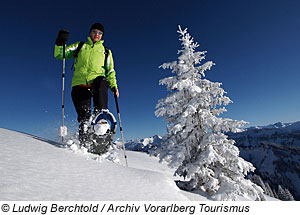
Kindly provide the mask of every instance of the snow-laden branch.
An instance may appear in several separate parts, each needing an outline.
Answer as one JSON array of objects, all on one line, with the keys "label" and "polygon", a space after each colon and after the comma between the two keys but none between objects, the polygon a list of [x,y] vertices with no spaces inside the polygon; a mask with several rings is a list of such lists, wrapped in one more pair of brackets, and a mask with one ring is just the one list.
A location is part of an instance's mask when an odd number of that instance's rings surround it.
[{"label": "snow-laden branch", "polygon": [[211,61],[204,62],[207,51],[195,51],[199,46],[187,31],[179,26],[178,31],[182,49],[178,51],[178,60],[162,64],[160,68],[171,70],[174,76],[167,77],[159,81],[159,85],[165,85],[170,93],[167,97],[159,100],[156,108],[155,115],[166,119],[168,132],[164,138],[164,142],[161,147],[155,153],[159,155],[161,159],[168,161],[171,166],[177,168],[175,173],[189,179],[185,184],[185,188],[191,190],[200,190],[212,195],[217,199],[222,200],[234,199],[235,194],[241,195],[246,193],[253,196],[257,199],[263,199],[262,190],[244,178],[247,173],[254,170],[253,165],[239,157],[239,150],[234,144],[234,140],[229,140],[225,133],[228,132],[239,132],[246,122],[241,120],[235,120],[227,118],[221,118],[220,115],[228,110],[224,107],[232,102],[229,97],[225,96],[226,92],[221,87],[221,83],[211,81],[204,79],[206,71],[210,70],[215,64]]}]

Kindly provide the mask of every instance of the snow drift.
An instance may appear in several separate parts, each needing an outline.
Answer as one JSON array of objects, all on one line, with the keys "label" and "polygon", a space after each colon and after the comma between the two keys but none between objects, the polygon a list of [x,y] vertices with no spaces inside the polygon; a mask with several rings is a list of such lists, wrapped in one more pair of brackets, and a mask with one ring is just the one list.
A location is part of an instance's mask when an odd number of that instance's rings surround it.
[{"label": "snow drift", "polygon": [[[128,160],[130,168],[125,167],[122,160],[116,163],[100,158],[99,156],[79,151],[73,151],[61,144],[30,135],[7,130],[0,128],[0,169],[1,173],[0,188],[0,200],[100,200],[124,200],[128,201],[139,200],[170,200],[174,201],[191,200],[208,200],[204,197],[199,195],[185,193],[178,188],[172,178],[172,170],[170,171],[166,165],[159,164],[157,158],[152,158],[144,153],[134,152],[128,152]],[[115,149],[120,158],[122,159],[122,152]]]}]

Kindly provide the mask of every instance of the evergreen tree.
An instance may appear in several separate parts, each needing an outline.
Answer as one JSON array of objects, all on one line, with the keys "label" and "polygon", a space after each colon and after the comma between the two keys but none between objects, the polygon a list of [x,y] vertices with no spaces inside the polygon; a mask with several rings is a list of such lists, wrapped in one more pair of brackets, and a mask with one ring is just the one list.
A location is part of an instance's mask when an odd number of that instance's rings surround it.
[{"label": "evergreen tree", "polygon": [[270,195],[268,196],[273,197],[275,198],[275,196],[269,184],[267,183],[265,183],[265,185],[267,192],[266,190],[266,195]]},{"label": "evergreen tree", "polygon": [[279,197],[277,192],[274,188],[273,190],[274,198],[279,199]]},{"label": "evergreen tree", "polygon": [[283,189],[281,185],[278,185],[278,196],[280,200],[287,201],[294,201],[294,197],[293,196],[287,188]]},{"label": "evergreen tree", "polygon": [[177,168],[175,174],[185,177],[189,179],[186,189],[191,190],[201,190],[211,195],[213,199],[220,200],[235,200],[237,195],[247,195],[259,200],[263,200],[264,198],[262,189],[250,181],[244,178],[249,171],[254,171],[253,165],[239,157],[239,150],[234,144],[234,140],[229,140],[225,134],[227,132],[237,132],[247,122],[218,117],[226,110],[225,106],[232,102],[229,98],[225,96],[225,92],[221,87],[221,83],[208,81],[205,77],[205,71],[210,70],[214,63],[210,61],[200,64],[205,58],[206,51],[195,52],[195,49],[199,46],[187,32],[187,29],[183,30],[179,27],[180,40],[182,45],[182,49],[178,51],[179,56],[177,61],[162,64],[160,67],[164,69],[171,69],[176,75],[159,80],[161,85],[166,85],[170,93],[166,98],[160,100],[157,105],[156,116],[161,116],[166,120],[168,133],[164,138],[163,146],[156,152],[161,158],[170,162],[170,166]]},{"label": "evergreen tree", "polygon": [[255,175],[249,176],[249,179],[254,183],[261,187],[266,195],[269,195],[268,189],[266,188],[265,184],[262,179],[259,175],[253,174]]},{"label": "evergreen tree", "polygon": [[287,188],[285,188],[285,192],[287,201],[295,201],[295,200],[293,196]]},{"label": "evergreen tree", "polygon": [[286,198],[285,200],[286,196],[285,197],[286,194],[284,190],[281,185],[278,185],[278,196],[280,200],[284,200],[285,202]]}]

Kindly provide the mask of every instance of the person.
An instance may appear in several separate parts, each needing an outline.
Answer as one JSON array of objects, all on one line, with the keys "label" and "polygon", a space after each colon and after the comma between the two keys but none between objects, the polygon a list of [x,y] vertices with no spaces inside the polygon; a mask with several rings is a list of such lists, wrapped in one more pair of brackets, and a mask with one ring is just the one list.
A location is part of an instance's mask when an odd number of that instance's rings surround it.
[{"label": "person", "polygon": [[[105,60],[105,48],[103,44],[104,26],[100,23],[96,23],[91,26],[88,39],[83,45],[74,61],[74,72],[72,80],[72,90],[71,94],[73,103],[77,113],[77,119],[79,123],[79,142],[84,143],[87,137],[87,132],[88,122],[91,116],[91,99],[93,99],[94,115],[100,112],[104,109],[108,109],[108,87],[119,98],[119,92],[116,79],[116,73],[114,69],[114,64],[111,49],[108,53],[107,60]],[[66,30],[60,30],[57,37],[55,45],[54,57],[59,60],[63,60],[63,45],[66,44],[70,32]],[[65,58],[70,59],[74,58],[75,52],[81,42],[77,42],[65,47]]]}]

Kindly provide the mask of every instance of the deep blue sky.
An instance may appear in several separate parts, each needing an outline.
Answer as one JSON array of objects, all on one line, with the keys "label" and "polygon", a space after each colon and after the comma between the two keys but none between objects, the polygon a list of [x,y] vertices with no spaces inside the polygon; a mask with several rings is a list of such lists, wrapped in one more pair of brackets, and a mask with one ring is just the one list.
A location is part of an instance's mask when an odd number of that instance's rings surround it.
[{"label": "deep blue sky", "polygon": [[[207,79],[224,83],[223,87],[234,103],[227,106],[228,112],[222,116],[250,122],[248,126],[263,125],[278,122],[292,122],[300,120],[300,63],[299,59],[300,41],[300,2],[296,0],[195,0],[179,1],[175,0],[127,1],[61,1],[18,1],[12,0],[1,3],[0,15],[1,29],[0,37],[1,41],[0,63],[1,67],[1,84],[0,127],[12,129],[55,139],[61,120],[61,84],[62,62],[53,58],[54,44],[58,31],[63,28],[70,30],[69,43],[87,39],[90,26],[96,22],[101,22],[105,27],[104,43],[112,50],[114,58],[120,92],[119,102],[125,139],[147,137],[157,134],[164,135],[166,125],[162,118],[155,118],[154,111],[158,100],[167,94],[165,86],[158,86],[158,80],[171,75],[170,71],[157,68],[161,63],[177,60],[177,51],[180,47],[177,30],[179,24],[184,28],[188,28],[190,33],[200,45],[199,50],[207,50],[207,60],[212,60],[217,64],[207,74]],[[77,127],[75,110],[72,103],[70,94],[72,73],[70,69],[73,61],[67,61],[66,78],[66,123],[70,131]],[[116,113],[113,97],[109,96],[109,105],[112,112]]]}]

